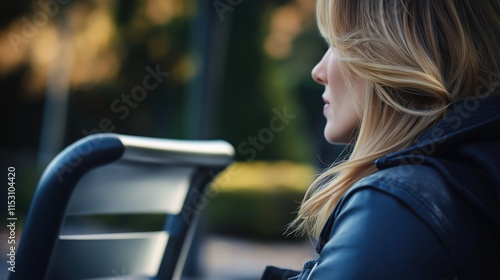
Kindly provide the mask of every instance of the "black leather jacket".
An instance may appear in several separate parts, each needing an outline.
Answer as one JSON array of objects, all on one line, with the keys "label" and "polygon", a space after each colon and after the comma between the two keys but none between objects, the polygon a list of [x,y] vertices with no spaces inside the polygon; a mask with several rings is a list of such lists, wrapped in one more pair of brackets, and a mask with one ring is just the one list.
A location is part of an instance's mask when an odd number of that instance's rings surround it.
[{"label": "black leather jacket", "polygon": [[262,279],[292,279],[296,280],[351,279],[500,279],[500,97],[491,97],[487,99],[475,98],[454,103],[451,111],[444,120],[421,136],[412,147],[388,155],[374,162],[380,171],[357,182],[341,199],[323,228],[316,247],[319,257],[305,264],[302,272],[297,272],[267,267]]}]

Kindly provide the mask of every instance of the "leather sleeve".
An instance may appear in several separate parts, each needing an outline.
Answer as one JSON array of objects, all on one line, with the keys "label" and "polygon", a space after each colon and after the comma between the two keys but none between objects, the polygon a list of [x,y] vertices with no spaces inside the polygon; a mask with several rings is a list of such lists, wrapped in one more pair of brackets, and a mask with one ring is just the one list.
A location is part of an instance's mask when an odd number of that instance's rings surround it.
[{"label": "leather sleeve", "polygon": [[396,198],[379,190],[371,188],[361,188],[352,194],[342,207],[332,225],[330,238],[323,248],[315,266],[307,279],[313,280],[380,279],[425,279],[454,280],[456,273],[450,257],[437,237],[427,225],[406,206]]}]

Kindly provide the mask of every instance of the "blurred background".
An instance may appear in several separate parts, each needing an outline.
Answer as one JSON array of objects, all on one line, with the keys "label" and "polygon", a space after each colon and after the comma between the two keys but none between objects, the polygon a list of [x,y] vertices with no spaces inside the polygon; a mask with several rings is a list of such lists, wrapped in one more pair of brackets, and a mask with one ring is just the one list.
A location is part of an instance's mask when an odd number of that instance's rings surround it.
[{"label": "blurred background", "polygon": [[[258,279],[267,263],[300,270],[303,262],[313,255],[313,247],[309,241],[284,235],[284,229],[292,219],[306,189],[318,173],[337,158],[343,147],[327,145],[323,138],[322,87],[313,82],[309,73],[327,49],[315,26],[314,0],[283,0],[261,1],[239,0],[26,0],[0,2],[0,69],[1,117],[0,150],[2,171],[13,165],[16,169],[16,209],[20,225],[26,214],[39,176],[50,160],[67,145],[89,134],[105,132],[174,139],[225,139],[236,148],[236,162],[225,174],[230,174],[232,168],[240,168],[239,176],[220,176],[213,187],[218,189],[206,207],[188,270],[194,275],[217,279]],[[3,231],[0,240],[4,247],[6,235]],[[6,201],[6,190],[2,192],[2,206]],[[2,209],[1,218],[7,214]]]}]

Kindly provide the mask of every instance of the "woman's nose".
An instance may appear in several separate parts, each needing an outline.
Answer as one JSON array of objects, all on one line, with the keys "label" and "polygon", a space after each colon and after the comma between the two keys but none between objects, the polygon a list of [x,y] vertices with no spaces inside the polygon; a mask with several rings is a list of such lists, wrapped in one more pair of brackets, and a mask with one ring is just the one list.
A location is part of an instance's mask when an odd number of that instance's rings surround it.
[{"label": "woman's nose", "polygon": [[327,52],[320,62],[314,67],[311,73],[313,80],[322,85],[326,85],[327,81],[326,76],[327,76],[325,64],[326,57],[328,53],[329,52]]},{"label": "woman's nose", "polygon": [[323,74],[323,70],[321,68],[321,63],[318,63],[313,69],[311,74],[314,81],[320,84],[324,85],[326,84],[325,79]]}]

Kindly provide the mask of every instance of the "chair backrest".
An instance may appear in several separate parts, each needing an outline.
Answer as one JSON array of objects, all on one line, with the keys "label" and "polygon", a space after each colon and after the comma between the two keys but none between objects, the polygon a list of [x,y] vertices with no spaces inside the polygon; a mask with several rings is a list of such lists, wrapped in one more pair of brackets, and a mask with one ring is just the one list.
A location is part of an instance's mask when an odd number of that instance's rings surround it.
[{"label": "chair backrest", "polygon": [[[204,199],[205,188],[215,175],[231,163],[234,151],[232,146],[223,141],[202,141],[170,140],[112,134],[97,134],[84,138],[65,149],[47,167],[38,184],[22,234],[17,254],[16,272],[10,274],[10,280],[49,279],[132,279],[179,279],[190,243],[196,215],[205,207]],[[142,217],[148,214],[161,215],[161,225],[155,230],[130,231],[126,228],[104,228],[100,225],[80,228],[70,221],[81,221],[88,217],[138,216]]]}]

